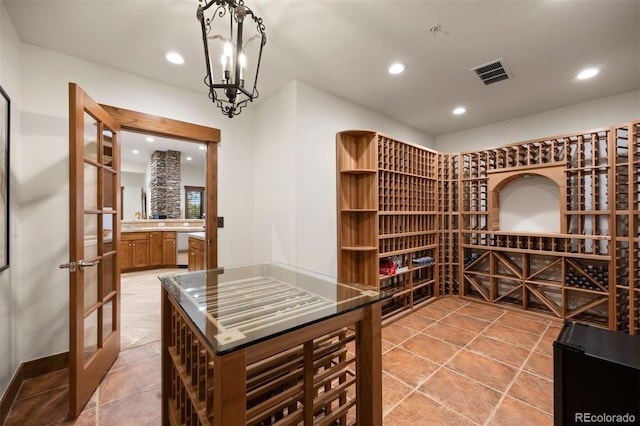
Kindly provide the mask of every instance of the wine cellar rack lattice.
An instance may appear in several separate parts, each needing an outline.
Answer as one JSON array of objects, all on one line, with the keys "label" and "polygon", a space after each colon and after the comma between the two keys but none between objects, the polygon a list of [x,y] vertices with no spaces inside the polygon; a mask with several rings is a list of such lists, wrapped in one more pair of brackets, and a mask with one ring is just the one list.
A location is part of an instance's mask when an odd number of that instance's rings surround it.
[{"label": "wine cellar rack lattice", "polygon": [[[632,334],[640,333],[640,120],[622,125],[530,141],[472,152],[440,153],[400,142],[374,132],[347,131],[338,134],[338,223],[339,279],[367,284],[392,292],[394,308],[410,308],[422,298],[413,288],[412,258],[426,256],[434,259],[435,265],[429,267],[427,299],[439,296],[454,295],[494,304],[501,304],[565,319],[572,319]],[[560,194],[560,233],[525,233],[501,231],[499,220],[499,191],[510,182],[528,175],[543,176],[556,183]],[[345,165],[355,161],[343,142],[364,133],[370,151],[361,172],[371,175],[359,181],[362,186],[345,196],[340,189],[349,184],[351,171]],[[399,267],[393,275],[379,275],[378,261],[393,257]],[[356,194],[366,193],[367,202],[350,200]],[[357,253],[348,245],[354,240],[364,248]],[[367,212],[349,212],[349,207],[356,204]],[[344,217],[359,215],[352,223]],[[355,237],[361,231],[368,235]]]}]

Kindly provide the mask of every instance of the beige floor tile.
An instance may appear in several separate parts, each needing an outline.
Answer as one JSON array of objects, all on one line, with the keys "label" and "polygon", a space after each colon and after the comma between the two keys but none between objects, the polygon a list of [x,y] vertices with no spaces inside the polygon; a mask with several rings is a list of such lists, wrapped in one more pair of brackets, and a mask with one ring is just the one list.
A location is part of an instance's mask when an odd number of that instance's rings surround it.
[{"label": "beige floor tile", "polygon": [[405,327],[396,323],[394,323],[387,326],[382,329],[382,339],[387,341],[393,344],[398,344],[409,338],[414,335],[416,331]]},{"label": "beige floor tile", "polygon": [[489,306],[478,304],[470,304],[472,305],[465,306],[456,311],[456,313],[470,316],[479,319],[487,321],[493,321],[503,315],[505,311],[501,309],[495,308]]},{"label": "beige floor tile", "polygon": [[422,333],[419,333],[405,342],[400,346],[410,351],[441,365],[450,359],[460,348],[454,345],[445,342]]},{"label": "beige floor tile", "polygon": [[500,400],[501,394],[475,381],[457,373],[447,368],[441,368],[418,389],[439,403],[468,418],[480,424],[484,423]]},{"label": "beige floor tile", "polygon": [[436,402],[430,398],[416,391],[403,401],[382,419],[385,426],[408,426],[413,425],[417,426],[434,425],[473,425],[473,422],[461,416],[452,410]]},{"label": "beige floor tile", "polygon": [[479,353],[493,359],[507,364],[520,369],[530,352],[523,348],[495,339],[480,335],[468,345],[466,349]]},{"label": "beige floor tile", "polygon": [[443,297],[431,303],[433,306],[442,309],[451,311],[455,311],[460,308],[464,306],[469,304],[469,302],[455,297]]},{"label": "beige floor tile", "polygon": [[508,387],[517,373],[517,369],[478,354],[467,350],[463,350],[447,363],[446,367],[477,381],[500,392],[504,392]]},{"label": "beige floor tile", "polygon": [[424,333],[460,347],[463,347],[476,337],[476,333],[468,330],[456,327],[439,322],[425,330]]},{"label": "beige floor tile", "polygon": [[483,330],[489,326],[491,322],[475,318],[465,315],[460,314],[457,312],[455,312],[450,315],[446,317],[441,319],[440,322],[445,324],[450,325],[468,330],[477,333]]},{"label": "beige floor tile", "polygon": [[540,375],[549,379],[553,380],[553,358],[549,356],[536,352],[532,352],[524,367],[526,371]]},{"label": "beige floor tile", "polygon": [[391,411],[394,406],[413,391],[412,387],[402,382],[383,371],[382,379],[383,399],[383,415]]},{"label": "beige floor tile", "polygon": [[421,331],[435,323],[435,320],[421,315],[412,314],[402,318],[394,323],[395,324],[411,329],[415,331]]},{"label": "beige floor tile", "polygon": [[383,371],[400,380],[413,388],[415,388],[427,379],[439,366],[427,360],[400,347],[396,347],[382,356],[382,365]]},{"label": "beige floor tile", "polygon": [[507,396],[501,403],[492,418],[489,420],[488,425],[497,426],[531,425],[542,426],[546,425],[550,426],[554,424],[553,417],[549,414],[535,408],[516,399]]},{"label": "beige floor tile", "polygon": [[498,319],[494,323],[537,334],[544,333],[550,321],[542,319],[532,315],[522,314],[515,312],[508,311]]},{"label": "beige floor tile", "polygon": [[553,413],[553,381],[525,372],[521,372],[512,386],[509,390],[509,395],[548,413]]},{"label": "beige floor tile", "polygon": [[434,320],[439,320],[444,317],[450,314],[450,311],[438,308],[432,305],[429,305],[419,310],[415,313]]},{"label": "beige floor tile", "polygon": [[518,346],[531,351],[537,344],[540,336],[535,334],[513,328],[504,326],[494,323],[481,333],[484,336],[500,340],[506,343]]}]

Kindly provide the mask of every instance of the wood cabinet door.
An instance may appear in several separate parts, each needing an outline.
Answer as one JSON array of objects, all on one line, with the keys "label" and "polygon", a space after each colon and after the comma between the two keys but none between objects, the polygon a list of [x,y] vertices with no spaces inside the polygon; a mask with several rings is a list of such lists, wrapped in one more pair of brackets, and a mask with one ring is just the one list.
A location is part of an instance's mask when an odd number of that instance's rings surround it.
[{"label": "wood cabinet door", "polygon": [[163,263],[163,236],[164,232],[159,231],[155,232],[149,232],[149,266],[161,266]]},{"label": "wood cabinet door", "polygon": [[166,238],[166,236],[163,240],[163,265],[166,266],[175,267],[177,264],[176,238]]},{"label": "wood cabinet door", "polygon": [[133,265],[132,260],[132,241],[121,241],[120,246],[121,270],[124,271],[132,268]]},{"label": "wood cabinet door", "polygon": [[149,266],[149,239],[138,239],[133,241],[132,242],[132,268],[140,268]]}]

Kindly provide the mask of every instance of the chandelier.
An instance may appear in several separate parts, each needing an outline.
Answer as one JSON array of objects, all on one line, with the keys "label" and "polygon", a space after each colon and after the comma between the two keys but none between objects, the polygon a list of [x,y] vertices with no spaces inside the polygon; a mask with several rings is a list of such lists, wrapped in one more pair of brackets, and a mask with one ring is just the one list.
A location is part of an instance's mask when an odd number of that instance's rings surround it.
[{"label": "chandelier", "polygon": [[[207,74],[203,80],[209,89],[209,98],[222,110],[223,114],[231,118],[239,114],[245,106],[259,96],[257,83],[263,47],[266,43],[265,28],[262,19],[256,16],[253,11],[244,5],[244,0],[199,0],[200,4],[197,10],[197,17],[201,25]],[[209,9],[213,10],[209,18],[204,18]]]}]

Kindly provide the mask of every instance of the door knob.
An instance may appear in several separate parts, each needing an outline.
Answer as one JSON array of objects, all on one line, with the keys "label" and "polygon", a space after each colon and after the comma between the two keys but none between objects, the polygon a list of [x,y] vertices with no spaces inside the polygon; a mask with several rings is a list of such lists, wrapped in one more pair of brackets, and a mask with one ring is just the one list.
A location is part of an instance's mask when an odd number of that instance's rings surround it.
[{"label": "door knob", "polygon": [[61,269],[69,269],[71,273],[76,271],[76,263],[74,262],[68,262],[70,263],[60,264],[59,267]]},{"label": "door knob", "polygon": [[98,265],[100,261],[98,260],[90,262],[86,262],[83,260],[82,259],[79,263],[79,268],[81,271],[86,267],[90,267]]}]

